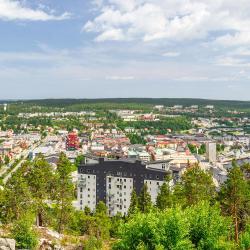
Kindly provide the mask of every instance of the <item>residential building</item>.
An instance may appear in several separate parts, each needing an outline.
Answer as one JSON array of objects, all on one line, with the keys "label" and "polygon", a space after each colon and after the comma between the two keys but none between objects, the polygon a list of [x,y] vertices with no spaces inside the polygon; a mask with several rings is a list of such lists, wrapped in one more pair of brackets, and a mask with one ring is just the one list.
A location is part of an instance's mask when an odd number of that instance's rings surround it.
[{"label": "residential building", "polygon": [[206,159],[210,162],[216,162],[216,143],[214,142],[209,142],[207,143],[206,144]]},{"label": "residential building", "polygon": [[150,193],[152,201],[155,202],[160,187],[163,183],[166,175],[168,167],[162,168],[162,163],[160,168],[154,168],[152,164],[147,165],[138,160],[134,161],[124,160],[109,160],[101,158],[97,161],[93,161],[84,165],[80,165],[78,168],[78,203],[77,205],[78,209],[82,210],[87,206],[93,211],[100,200],[106,203],[110,217],[113,216],[119,212],[123,214],[127,214],[130,204],[130,199],[133,188],[136,192],[138,196],[145,182],[148,187],[148,192]]}]

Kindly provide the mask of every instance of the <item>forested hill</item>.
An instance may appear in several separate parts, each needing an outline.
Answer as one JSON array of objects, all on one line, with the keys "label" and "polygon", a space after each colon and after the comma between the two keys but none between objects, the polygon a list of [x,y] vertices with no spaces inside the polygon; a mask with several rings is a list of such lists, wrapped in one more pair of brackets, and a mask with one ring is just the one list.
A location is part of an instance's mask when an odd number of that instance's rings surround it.
[{"label": "forested hill", "polygon": [[221,100],[198,99],[180,98],[104,98],[100,99],[49,99],[33,100],[5,101],[0,101],[0,103],[7,102],[7,103],[14,102],[19,102],[36,105],[61,107],[74,105],[81,104],[107,103],[127,104],[132,103],[142,104],[161,105],[169,106],[178,105],[188,106],[193,105],[213,105],[219,107],[235,108],[242,109],[246,109],[250,108],[250,101],[243,101]]}]

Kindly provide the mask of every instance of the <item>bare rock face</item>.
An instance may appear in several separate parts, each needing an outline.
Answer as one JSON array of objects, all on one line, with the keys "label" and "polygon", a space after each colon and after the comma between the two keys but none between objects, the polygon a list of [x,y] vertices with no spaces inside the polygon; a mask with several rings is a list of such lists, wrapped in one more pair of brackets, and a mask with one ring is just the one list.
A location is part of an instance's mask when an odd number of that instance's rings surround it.
[{"label": "bare rock face", "polygon": [[13,239],[4,238],[0,238],[0,250],[15,250],[15,240]]}]

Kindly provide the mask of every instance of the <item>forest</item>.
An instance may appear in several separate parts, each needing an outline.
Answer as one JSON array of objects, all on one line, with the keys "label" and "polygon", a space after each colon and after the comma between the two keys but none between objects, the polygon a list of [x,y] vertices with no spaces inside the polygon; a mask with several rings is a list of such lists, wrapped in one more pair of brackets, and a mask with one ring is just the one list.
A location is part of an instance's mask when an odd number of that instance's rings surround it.
[{"label": "forest", "polygon": [[171,250],[202,249],[206,250],[221,249],[239,249],[246,250],[250,248],[250,222],[249,218],[250,208],[250,164],[239,166],[234,162],[232,168],[229,172],[227,181],[223,184],[219,190],[215,188],[211,175],[200,168],[198,164],[189,166],[179,182],[172,188],[169,184],[172,175],[167,175],[164,183],[161,187],[155,204],[152,203],[146,183],[139,194],[132,192],[129,211],[125,217],[119,214],[111,218],[107,215],[107,208],[104,200],[98,203],[95,211],[91,211],[87,206],[83,211],[75,210],[72,204],[76,197],[76,190],[70,174],[76,170],[76,165],[70,163],[65,155],[62,153],[55,169],[41,156],[37,158],[32,162],[26,161],[0,191],[0,209],[1,229],[6,231],[7,236],[16,239],[18,249],[37,249],[39,236],[37,230],[37,225],[49,228],[67,236],[83,249],[88,250],[110,249],[129,250]]}]

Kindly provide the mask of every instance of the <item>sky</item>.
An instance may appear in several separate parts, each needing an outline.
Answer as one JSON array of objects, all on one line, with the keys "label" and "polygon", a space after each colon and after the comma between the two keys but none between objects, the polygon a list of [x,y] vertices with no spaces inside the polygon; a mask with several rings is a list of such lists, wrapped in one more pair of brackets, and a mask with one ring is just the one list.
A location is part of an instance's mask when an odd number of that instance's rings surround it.
[{"label": "sky", "polygon": [[250,100],[250,0],[244,0],[89,0],[0,0],[0,99],[75,98],[146,97],[196,98]]}]

